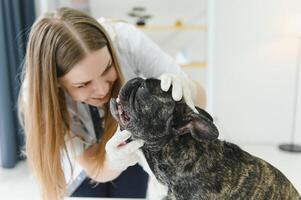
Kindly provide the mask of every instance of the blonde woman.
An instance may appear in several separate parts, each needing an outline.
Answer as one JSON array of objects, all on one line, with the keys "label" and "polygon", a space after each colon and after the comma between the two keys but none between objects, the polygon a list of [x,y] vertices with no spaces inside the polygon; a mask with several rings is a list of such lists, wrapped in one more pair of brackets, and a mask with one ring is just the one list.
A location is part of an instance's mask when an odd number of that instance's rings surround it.
[{"label": "blonde woman", "polygon": [[[46,14],[38,19],[32,27],[29,37],[25,59],[24,72],[24,79],[19,97],[19,106],[24,125],[26,137],[26,154],[30,165],[39,183],[44,199],[62,199],[65,195],[96,197],[145,197],[148,176],[137,164],[139,160],[138,150],[143,145],[143,141],[124,142],[130,138],[130,132],[120,131],[108,110],[108,102],[111,97],[116,97],[121,86],[128,80],[137,76],[148,77],[160,77],[162,90],[167,90],[173,84],[173,98],[178,101],[183,97],[193,109],[195,104],[204,108],[205,100],[203,89],[194,81],[190,80],[175,62],[142,33],[130,24],[102,19],[97,21],[93,18],[79,11],[69,8],[61,8],[54,12]],[[90,184],[90,178],[99,184]],[[75,173],[79,166],[79,173]]]}]

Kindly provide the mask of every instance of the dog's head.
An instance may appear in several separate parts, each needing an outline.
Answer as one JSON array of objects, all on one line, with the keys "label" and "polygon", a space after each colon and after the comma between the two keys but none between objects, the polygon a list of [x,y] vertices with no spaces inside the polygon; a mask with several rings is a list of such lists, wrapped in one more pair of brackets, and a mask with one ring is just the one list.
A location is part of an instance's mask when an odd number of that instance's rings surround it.
[{"label": "dog's head", "polygon": [[199,114],[194,113],[192,109],[182,100],[177,102],[173,100],[171,93],[171,88],[166,92],[161,89],[160,80],[151,78],[151,79],[134,78],[126,83],[122,88],[117,99],[111,99],[110,104],[110,109],[113,116],[118,122],[121,128],[129,131],[133,134],[133,139],[140,139],[144,140],[146,144],[150,143],[154,144],[161,143],[164,139],[172,137],[176,135],[191,134],[196,139],[200,141],[217,139],[218,135],[218,131],[216,127],[213,123],[212,117],[204,110],[197,107]]}]

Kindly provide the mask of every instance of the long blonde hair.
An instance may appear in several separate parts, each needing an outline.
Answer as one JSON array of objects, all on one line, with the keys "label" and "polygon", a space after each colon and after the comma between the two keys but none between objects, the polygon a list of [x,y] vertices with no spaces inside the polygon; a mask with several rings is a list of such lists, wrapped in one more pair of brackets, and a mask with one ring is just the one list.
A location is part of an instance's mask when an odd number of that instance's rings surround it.
[{"label": "long blonde hair", "polygon": [[[29,35],[23,71],[23,83],[19,97],[19,111],[23,122],[26,138],[25,152],[31,167],[41,187],[43,198],[52,200],[61,199],[66,195],[66,183],[61,163],[62,157],[62,152],[67,152],[65,141],[65,137],[70,135],[70,122],[63,91],[58,85],[58,78],[69,72],[74,65],[86,56],[89,52],[97,50],[107,45],[111,53],[118,75],[118,79],[114,82],[112,96],[116,97],[124,80],[120,70],[118,61],[111,41],[103,27],[93,18],[77,10],[69,8],[60,8],[56,12],[48,13],[38,19],[34,24]],[[106,105],[106,111],[104,132],[98,150],[91,158],[98,161],[100,167],[103,163],[104,157],[104,146],[113,134],[117,126]]]}]

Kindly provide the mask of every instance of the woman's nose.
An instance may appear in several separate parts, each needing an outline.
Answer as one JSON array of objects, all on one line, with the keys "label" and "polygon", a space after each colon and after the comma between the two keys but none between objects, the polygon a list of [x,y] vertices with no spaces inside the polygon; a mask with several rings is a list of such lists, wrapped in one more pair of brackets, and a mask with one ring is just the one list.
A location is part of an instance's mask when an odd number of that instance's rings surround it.
[{"label": "woman's nose", "polygon": [[109,90],[109,83],[106,81],[101,79],[97,79],[95,82],[94,87],[94,94],[96,95],[100,95],[98,96],[102,97],[106,96]]}]

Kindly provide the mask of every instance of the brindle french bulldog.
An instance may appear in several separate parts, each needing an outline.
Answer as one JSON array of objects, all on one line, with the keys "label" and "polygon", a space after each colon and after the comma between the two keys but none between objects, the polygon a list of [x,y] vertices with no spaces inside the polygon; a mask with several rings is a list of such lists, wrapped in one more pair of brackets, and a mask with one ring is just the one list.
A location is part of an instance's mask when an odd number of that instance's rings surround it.
[{"label": "brindle french bulldog", "polygon": [[194,113],[186,104],[183,100],[176,102],[172,99],[170,88],[168,92],[161,91],[160,80],[135,78],[127,82],[120,92],[117,100],[111,98],[110,105],[111,113],[118,122],[121,127],[132,133],[132,139],[141,139],[145,141],[142,150],[150,167],[158,180],[168,187],[168,194],[166,199],[187,200],[219,199],[224,200],[231,199],[235,200],[239,199],[246,200],[259,200],[263,199],[270,200],[292,200],[301,199],[297,191],[287,178],[277,169],[265,161],[249,154],[241,149],[237,145],[217,139],[219,134],[211,116],[205,111],[197,107],[199,114]]}]

